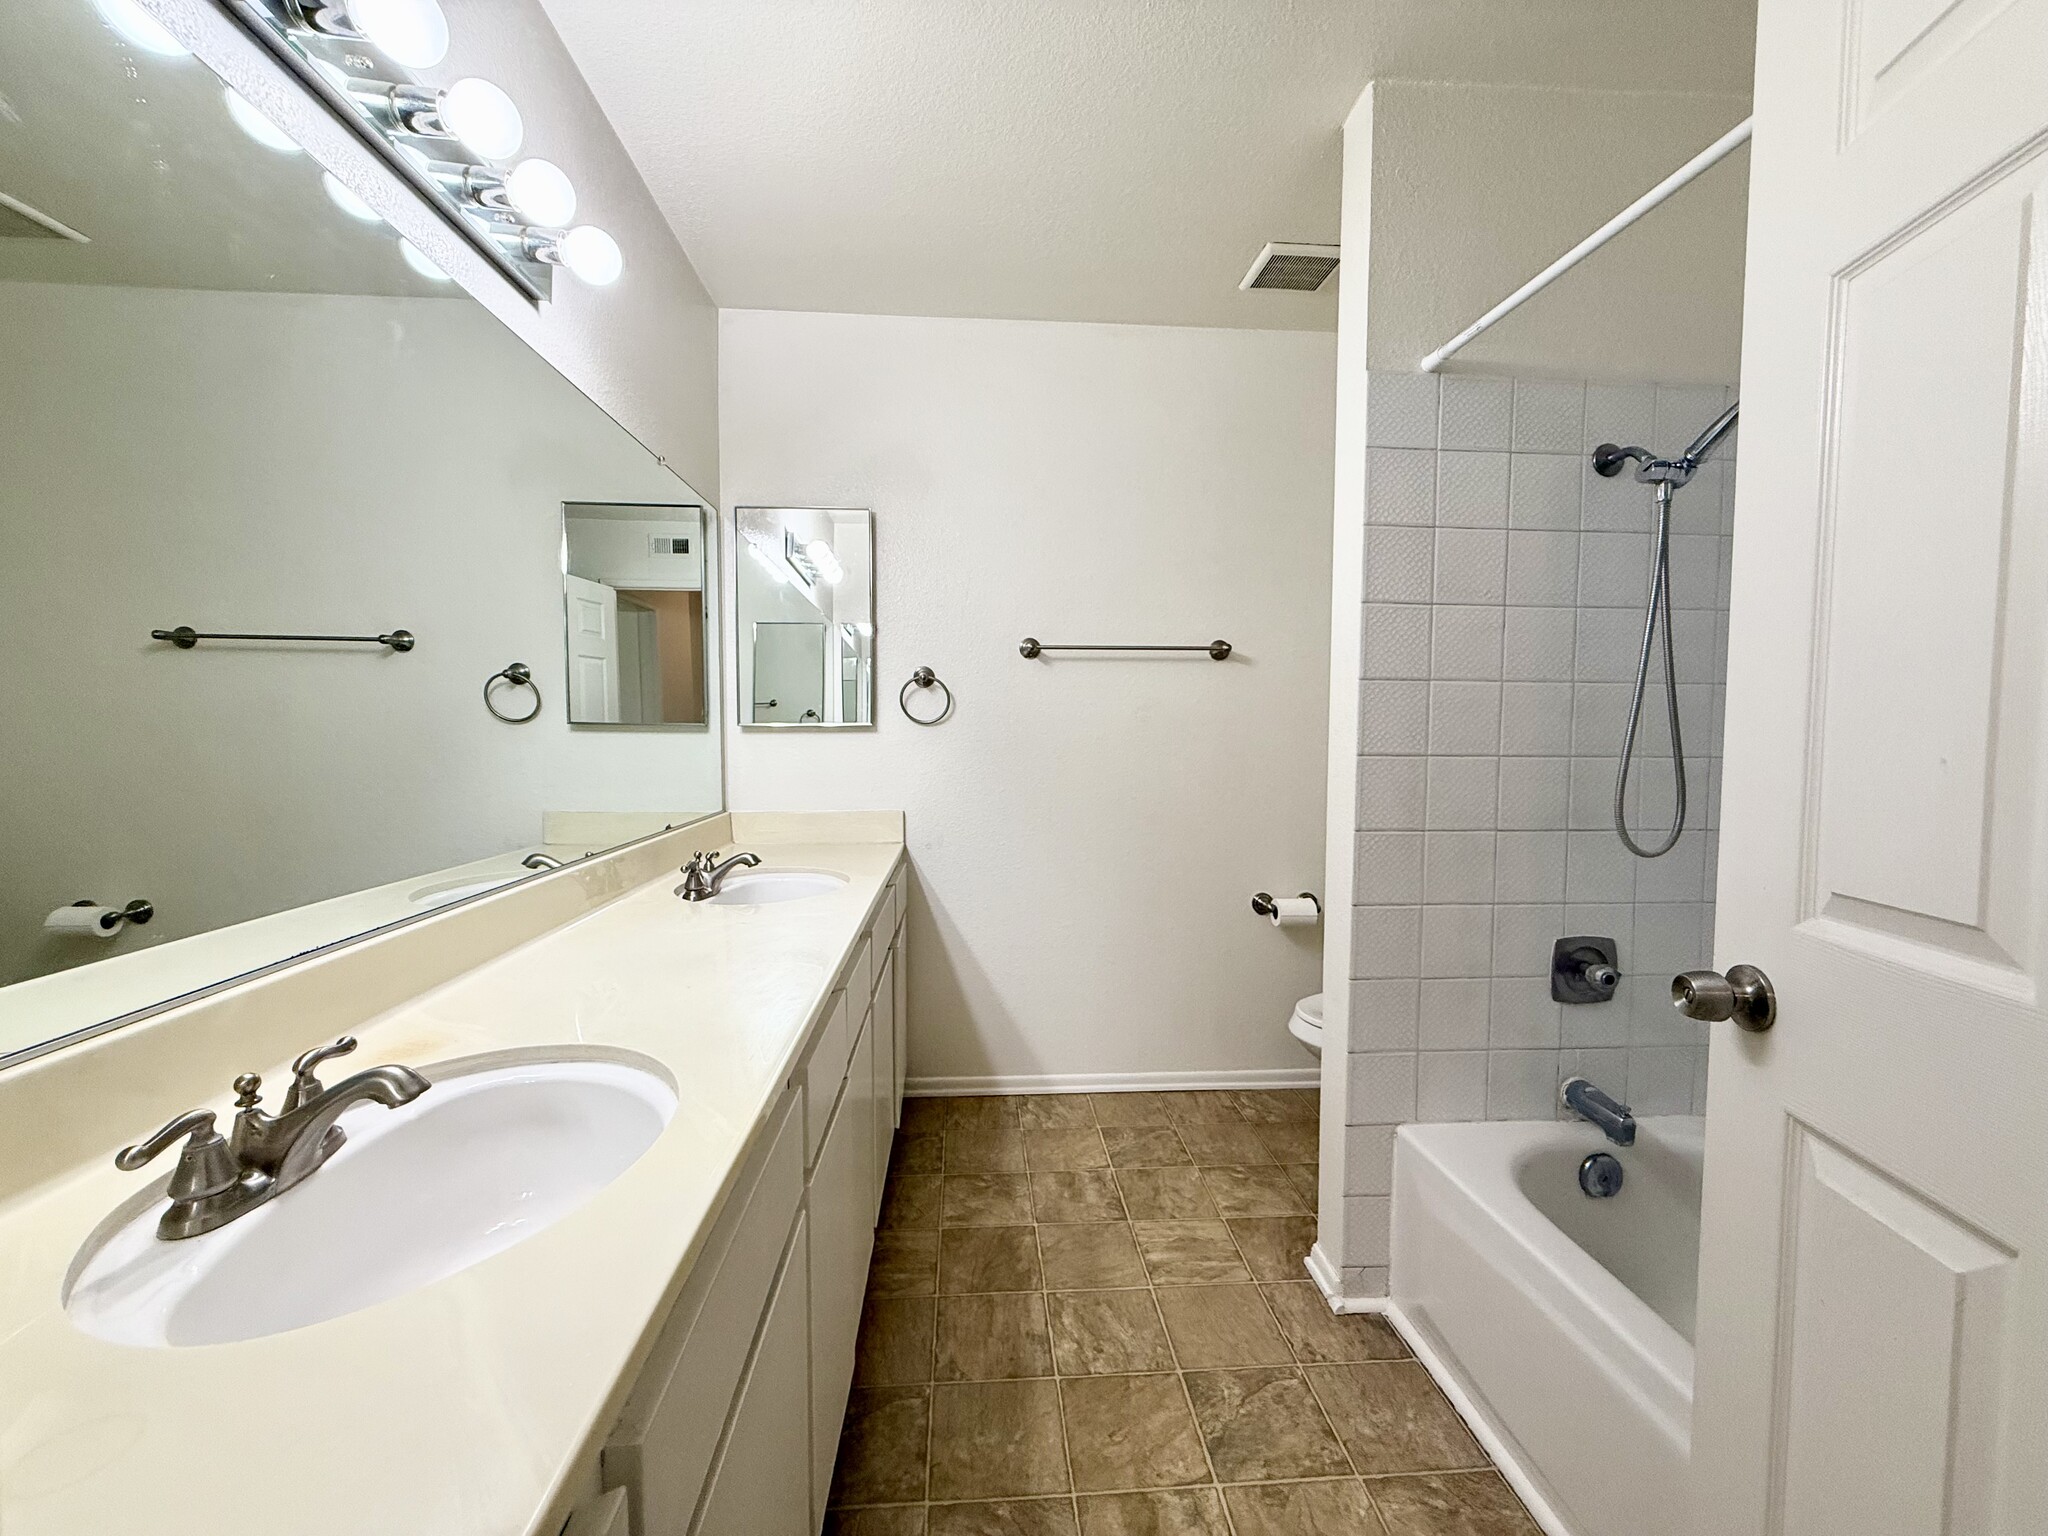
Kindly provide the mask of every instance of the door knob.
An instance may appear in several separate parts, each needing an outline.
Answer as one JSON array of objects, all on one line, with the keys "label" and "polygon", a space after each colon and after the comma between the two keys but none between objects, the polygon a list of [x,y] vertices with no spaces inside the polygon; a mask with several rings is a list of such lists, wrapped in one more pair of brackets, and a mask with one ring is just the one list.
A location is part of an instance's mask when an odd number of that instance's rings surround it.
[{"label": "door knob", "polygon": [[1672,980],[1672,1001],[1677,1010],[1689,1018],[1704,1021],[1732,1020],[1748,1032],[1765,1032],[1775,1023],[1775,994],[1767,975],[1751,965],[1734,965],[1726,974],[1705,970],[1682,973]]}]

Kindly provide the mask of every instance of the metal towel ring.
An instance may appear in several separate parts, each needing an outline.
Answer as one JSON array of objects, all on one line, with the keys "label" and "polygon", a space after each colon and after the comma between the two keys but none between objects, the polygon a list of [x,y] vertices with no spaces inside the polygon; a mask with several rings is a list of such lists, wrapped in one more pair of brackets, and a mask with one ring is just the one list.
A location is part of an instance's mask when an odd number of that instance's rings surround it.
[{"label": "metal towel ring", "polygon": [[[488,677],[483,687],[483,698],[487,708],[494,717],[508,723],[527,723],[537,718],[543,707],[543,698],[537,684],[533,680],[531,670],[525,663],[515,662]],[[492,686],[500,681],[531,689],[533,694],[533,708],[525,715],[508,715],[498,709],[492,697]]]},{"label": "metal towel ring", "polygon": [[[905,715],[914,723],[921,726],[935,726],[947,720],[954,709],[954,698],[949,687],[927,666],[920,666],[915,671],[899,693],[899,705]],[[922,689],[939,688],[944,694],[945,702],[941,712],[930,718],[921,718],[911,712],[908,702],[912,686]]]}]

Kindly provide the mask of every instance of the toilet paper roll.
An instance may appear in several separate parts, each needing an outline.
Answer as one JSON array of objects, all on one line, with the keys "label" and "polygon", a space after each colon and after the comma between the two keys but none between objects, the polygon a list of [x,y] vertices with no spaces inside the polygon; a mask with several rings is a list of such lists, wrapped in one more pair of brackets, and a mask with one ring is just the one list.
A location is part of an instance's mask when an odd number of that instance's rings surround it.
[{"label": "toilet paper roll", "polygon": [[97,905],[73,905],[59,908],[49,914],[44,925],[46,932],[112,940],[122,927],[121,914],[115,909]]},{"label": "toilet paper roll", "polygon": [[1274,899],[1271,920],[1275,927],[1294,927],[1314,925],[1320,920],[1321,913],[1319,905],[1313,897],[1303,896]]}]

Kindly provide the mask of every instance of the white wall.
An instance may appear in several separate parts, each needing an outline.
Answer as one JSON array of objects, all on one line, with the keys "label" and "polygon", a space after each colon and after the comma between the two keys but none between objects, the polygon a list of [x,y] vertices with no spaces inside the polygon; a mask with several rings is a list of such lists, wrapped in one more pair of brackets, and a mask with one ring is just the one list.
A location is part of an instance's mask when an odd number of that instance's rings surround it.
[{"label": "white wall", "polygon": [[[1373,85],[1370,267],[1345,255],[1346,282],[1370,281],[1369,364],[1375,369],[1406,370],[1743,118],[1749,105],[1743,97],[1668,91],[1599,91],[1382,80]],[[1451,371],[1635,382],[1720,383],[1737,376],[1749,152],[1731,156],[1458,354]]]},{"label": "white wall", "polygon": [[[0,283],[0,412],[11,442],[0,484],[0,617],[10,663],[0,673],[7,781],[0,805],[9,876],[0,886],[0,980],[64,959],[39,945],[42,914],[74,898],[154,900],[160,916],[119,943],[125,950],[539,840],[543,810],[715,809],[721,801],[718,739],[707,731],[573,731],[566,727],[560,555],[563,500],[684,501],[689,490],[494,319],[469,301],[240,294]],[[149,641],[150,629],[179,625],[278,632],[414,630],[412,653],[218,646],[183,652]],[[505,726],[483,710],[483,679],[515,659],[531,664],[548,706],[534,725]]]},{"label": "white wall", "polygon": [[[732,732],[730,777],[735,809],[904,808],[914,862],[911,1074],[926,1081],[1307,1070],[1308,1057],[1283,1031],[1290,1004],[1317,986],[1319,935],[1276,931],[1248,911],[1252,891],[1319,889],[1322,852],[1333,344],[1317,334],[729,311],[722,316],[721,455],[729,504],[870,506],[875,510],[878,728],[837,733]],[[1048,641],[1234,642],[1235,658],[1022,660],[1016,646],[1027,633]],[[896,694],[919,664],[932,665],[959,699],[954,718],[932,730],[909,724]]]}]

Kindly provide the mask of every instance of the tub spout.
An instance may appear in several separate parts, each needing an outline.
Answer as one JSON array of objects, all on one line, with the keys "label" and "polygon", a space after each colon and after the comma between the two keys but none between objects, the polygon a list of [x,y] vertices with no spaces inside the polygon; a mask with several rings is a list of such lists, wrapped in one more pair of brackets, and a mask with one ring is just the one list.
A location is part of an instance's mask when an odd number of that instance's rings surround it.
[{"label": "tub spout", "polygon": [[1633,1145],[1636,1133],[1636,1121],[1629,1107],[1612,1098],[1583,1077],[1572,1077],[1561,1085],[1559,1095],[1562,1106],[1574,1115],[1597,1126],[1612,1143],[1625,1147]]}]

